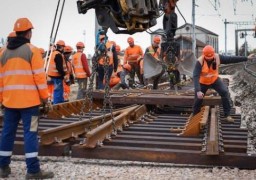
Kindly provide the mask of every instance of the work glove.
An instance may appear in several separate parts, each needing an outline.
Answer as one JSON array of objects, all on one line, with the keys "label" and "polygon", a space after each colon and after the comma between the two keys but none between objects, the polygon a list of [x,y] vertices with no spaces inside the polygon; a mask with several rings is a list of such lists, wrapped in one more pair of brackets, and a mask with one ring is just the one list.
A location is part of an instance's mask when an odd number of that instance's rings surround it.
[{"label": "work glove", "polygon": [[199,99],[203,99],[204,95],[205,94],[200,91],[198,91],[197,94],[197,98]]},{"label": "work glove", "polygon": [[246,58],[250,61],[252,61],[256,59],[256,54],[252,53],[254,54],[251,54]]},{"label": "work glove", "polygon": [[47,113],[48,115],[48,112],[53,110],[53,106],[52,106],[51,102],[47,101],[48,102],[43,102],[43,103],[42,107],[40,111],[41,113],[46,115]]}]

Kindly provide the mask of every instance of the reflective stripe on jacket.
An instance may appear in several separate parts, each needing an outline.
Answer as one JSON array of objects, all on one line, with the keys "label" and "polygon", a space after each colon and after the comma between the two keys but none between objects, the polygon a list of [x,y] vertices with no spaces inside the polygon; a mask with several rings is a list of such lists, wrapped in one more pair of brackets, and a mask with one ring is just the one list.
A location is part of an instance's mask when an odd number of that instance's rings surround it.
[{"label": "reflective stripe on jacket", "polygon": [[[109,59],[108,60],[108,65],[112,65],[113,63],[113,54],[112,49],[113,43],[112,43],[108,41],[106,44],[107,51],[107,55]],[[100,65],[104,65],[105,57],[101,57],[98,62]]]},{"label": "reflective stripe on jacket", "polygon": [[5,106],[9,108],[24,108],[36,106],[41,103],[40,98],[44,99],[48,98],[48,93],[46,79],[46,75],[44,69],[44,62],[41,55],[40,50],[31,44],[27,43],[13,50],[5,49],[0,53],[0,101]]},{"label": "reflective stripe on jacket", "polygon": [[64,56],[60,52],[56,50],[56,51],[53,52],[51,56],[50,54],[51,60],[50,58],[49,66],[48,70],[47,75],[54,77],[61,77],[61,75],[58,71],[56,67],[56,64],[54,59],[55,59],[56,54],[61,54],[62,58],[63,69],[66,74],[67,72],[67,68]]},{"label": "reflective stripe on jacket", "polygon": [[211,65],[209,69],[207,62],[207,60],[206,59],[205,61],[203,56],[199,57],[198,61],[199,61],[202,66],[202,70],[200,74],[200,78],[199,81],[201,84],[205,84],[208,85],[213,84],[218,78],[219,74],[218,70],[219,72],[219,68],[220,62],[219,55],[217,54],[215,54],[215,60],[214,60],[216,63],[216,69],[213,69],[212,64]]},{"label": "reflective stripe on jacket", "polygon": [[72,60],[72,64],[74,68],[75,76],[77,78],[86,78],[87,76],[87,75],[83,67],[82,61],[81,60],[82,52],[77,52],[73,55]]},{"label": "reflective stripe on jacket", "polygon": [[149,46],[148,49],[148,53],[150,53],[154,58],[159,59],[159,58],[161,51],[160,47],[157,48],[155,52],[155,49],[151,46]]}]

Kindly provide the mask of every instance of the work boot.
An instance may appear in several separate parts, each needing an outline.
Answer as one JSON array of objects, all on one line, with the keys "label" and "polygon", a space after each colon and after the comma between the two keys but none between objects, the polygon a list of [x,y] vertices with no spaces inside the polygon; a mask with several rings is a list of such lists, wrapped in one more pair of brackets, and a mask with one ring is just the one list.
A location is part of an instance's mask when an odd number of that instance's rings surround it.
[{"label": "work boot", "polygon": [[227,122],[232,123],[234,123],[234,119],[230,116],[228,116],[225,118]]},{"label": "work boot", "polygon": [[31,179],[49,179],[54,177],[54,173],[49,171],[49,172],[41,170],[37,173],[27,173],[25,178],[26,180]]},{"label": "work boot", "polygon": [[0,178],[4,178],[8,177],[11,172],[11,168],[8,166],[3,166],[5,167],[1,167],[0,170]]}]

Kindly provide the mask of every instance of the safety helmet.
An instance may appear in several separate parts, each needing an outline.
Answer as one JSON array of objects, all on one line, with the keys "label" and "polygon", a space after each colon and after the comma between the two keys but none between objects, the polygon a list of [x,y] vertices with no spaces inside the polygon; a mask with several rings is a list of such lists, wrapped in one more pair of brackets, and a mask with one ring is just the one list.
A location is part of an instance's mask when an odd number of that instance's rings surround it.
[{"label": "safety helmet", "polygon": [[203,49],[203,55],[205,59],[209,60],[214,58],[215,52],[214,48],[212,46],[208,45],[206,45]]},{"label": "safety helmet", "polygon": [[43,54],[45,53],[45,50],[43,48],[39,48],[40,53]]},{"label": "safety helmet", "polygon": [[71,46],[68,45],[64,47],[64,53],[71,53],[73,50]]},{"label": "safety helmet", "polygon": [[129,64],[125,64],[124,63],[123,68],[129,71],[130,73],[131,69],[131,65]]},{"label": "safety helmet", "polygon": [[159,44],[161,40],[159,36],[154,36],[153,41],[155,43]]},{"label": "safety helmet", "polygon": [[83,42],[78,42],[76,45],[76,47],[85,48],[85,46]]},{"label": "safety helmet", "polygon": [[120,52],[121,51],[121,47],[118,45],[116,45],[116,52]]},{"label": "safety helmet", "polygon": [[10,33],[9,32],[8,38],[11,38],[16,37],[16,32],[14,31]]},{"label": "safety helmet", "polygon": [[17,19],[14,25],[13,31],[18,32],[26,31],[30,29],[33,29],[33,25],[32,24],[28,18],[20,18],[18,19]]},{"label": "safety helmet", "polygon": [[56,43],[56,45],[63,46],[65,46],[65,42],[62,40],[58,40]]},{"label": "safety helmet", "polygon": [[128,37],[127,42],[130,43],[134,42],[134,39],[132,37]]}]

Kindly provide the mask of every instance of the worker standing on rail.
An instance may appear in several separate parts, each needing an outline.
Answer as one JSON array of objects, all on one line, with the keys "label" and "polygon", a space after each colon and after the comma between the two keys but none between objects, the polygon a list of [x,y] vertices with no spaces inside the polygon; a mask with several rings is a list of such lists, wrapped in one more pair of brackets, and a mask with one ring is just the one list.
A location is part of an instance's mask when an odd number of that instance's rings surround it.
[{"label": "worker standing on rail", "polygon": [[29,19],[25,18],[18,18],[14,25],[14,30],[18,36],[9,41],[7,46],[0,54],[0,98],[1,108],[4,108],[4,115],[3,126],[0,145],[0,178],[7,178],[11,172],[10,165],[11,159],[18,123],[22,118],[24,134],[24,147],[27,169],[26,179],[40,179],[51,178],[54,176],[53,172],[46,172],[40,169],[40,166],[38,156],[38,137],[39,106],[42,102],[47,104],[48,98],[46,79],[46,75],[44,69],[44,62],[40,53],[39,49],[30,43],[30,38],[31,40],[33,26]]},{"label": "worker standing on rail", "polygon": [[90,75],[91,75],[87,59],[86,55],[83,53],[85,46],[83,42],[79,42],[76,44],[77,52],[73,55],[72,60],[72,65],[74,68],[75,77],[78,83],[78,88],[77,99],[81,99],[85,98],[87,86],[87,80]]},{"label": "worker standing on rail", "polygon": [[135,72],[137,76],[141,85],[144,85],[143,79],[140,72],[140,67],[139,63],[140,61],[143,57],[143,52],[141,46],[137,45],[134,44],[134,40],[132,37],[128,37],[127,41],[129,45],[126,49],[125,51],[124,60],[124,64],[128,63],[129,64],[131,65],[132,69],[130,74],[131,78],[131,80],[129,84],[130,87],[134,88],[135,82]]},{"label": "worker standing on rail", "polygon": [[[105,45],[106,46],[104,50],[106,52],[102,55],[101,55],[98,61],[98,66],[97,70],[98,74],[98,89],[103,89],[105,88],[104,81],[105,75],[107,75],[109,80],[111,78],[113,71],[116,72],[118,64],[118,59],[116,51],[115,43],[114,41],[110,41],[108,40]],[[107,38],[105,35],[100,35],[100,43],[103,44]],[[108,68],[108,72],[107,70]]]},{"label": "worker standing on rail", "polygon": [[218,92],[222,99],[222,104],[224,111],[225,120],[231,123],[234,123],[234,119],[230,116],[231,105],[230,104],[230,98],[227,86],[225,85],[219,77],[219,66],[220,64],[224,64],[237,63],[249,60],[252,60],[254,55],[252,54],[247,57],[233,56],[227,56],[216,54],[214,49],[212,46],[208,45],[203,48],[203,52],[202,56],[199,57],[194,69],[193,76],[194,85],[195,91],[195,99],[193,107],[193,115],[197,114],[200,111],[203,100],[203,98],[206,92],[209,88],[212,88]]},{"label": "worker standing on rail", "polygon": [[[161,40],[160,36],[154,36],[152,45],[147,48],[146,47],[145,54],[147,54],[148,53],[158,61],[160,61],[160,55],[161,51],[160,44]],[[161,74],[146,80],[143,81],[146,81],[146,84],[153,84],[153,89],[157,89],[158,88],[158,84],[161,77],[164,72],[164,69],[163,72]],[[142,60],[144,61],[148,60],[146,59]]]},{"label": "worker standing on rail", "polygon": [[50,77],[54,84],[53,99],[53,104],[56,104],[64,102],[64,98],[63,95],[64,91],[63,84],[63,80],[68,83],[71,80],[69,80],[67,67],[63,53],[65,45],[65,43],[63,40],[59,40],[56,44],[56,50],[54,50],[50,56],[50,59],[48,71],[47,73],[49,77]]}]

